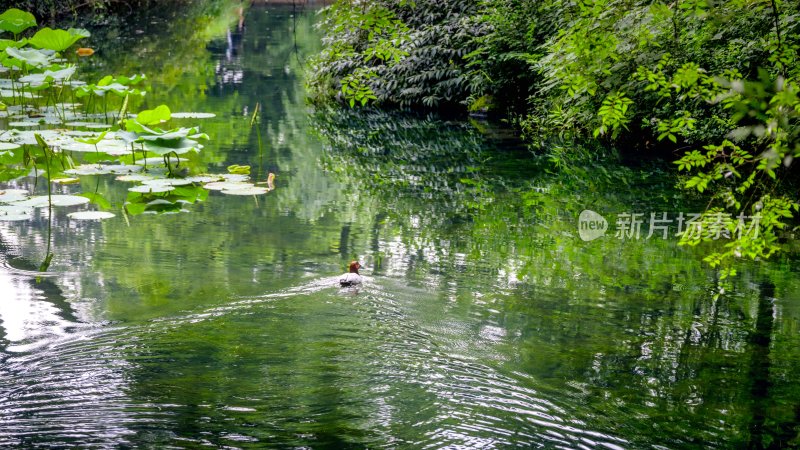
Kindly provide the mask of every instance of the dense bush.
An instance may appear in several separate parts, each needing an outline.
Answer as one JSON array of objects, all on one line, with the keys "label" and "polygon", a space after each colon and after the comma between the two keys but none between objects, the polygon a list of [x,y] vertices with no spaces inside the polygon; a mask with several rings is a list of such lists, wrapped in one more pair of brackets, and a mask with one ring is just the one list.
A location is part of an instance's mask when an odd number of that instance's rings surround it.
[{"label": "dense bush", "polygon": [[329,8],[321,25],[326,32],[325,49],[313,62],[309,84],[312,98],[320,102],[332,97],[342,101],[365,103],[372,101],[386,105],[405,107],[449,108],[465,100],[470,91],[470,79],[465,56],[477,47],[475,38],[486,34],[486,26],[475,18],[479,10],[477,0],[437,0],[395,1],[389,0],[367,1],[338,1]]},{"label": "dense bush", "polygon": [[800,46],[800,3],[775,0],[679,0],[672,2],[645,0],[614,0],[536,1],[516,0],[376,1],[337,1],[324,20],[326,48],[313,65],[310,85],[316,101],[333,98],[350,103],[434,107],[464,104],[475,110],[495,107],[513,117],[532,144],[543,144],[553,139],[596,139],[608,145],[647,150],[655,147],[678,152],[677,165],[684,174],[683,186],[712,196],[712,206],[697,224],[710,232],[682,236],[684,244],[694,245],[710,238],[715,227],[741,234],[741,215],[760,218],[758,233],[733,240],[727,248],[706,258],[713,266],[740,256],[763,259],[778,250],[779,235],[787,231],[798,205],[796,158],[800,156],[800,115],[798,50]]}]

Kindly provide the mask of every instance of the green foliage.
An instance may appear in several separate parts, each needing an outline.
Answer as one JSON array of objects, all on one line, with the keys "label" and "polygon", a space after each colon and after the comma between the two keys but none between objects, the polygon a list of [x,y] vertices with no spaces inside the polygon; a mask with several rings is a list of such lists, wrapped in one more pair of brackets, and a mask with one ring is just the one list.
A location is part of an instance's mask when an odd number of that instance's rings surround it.
[{"label": "green foliage", "polygon": [[465,56],[476,48],[474,40],[485,32],[485,27],[471,17],[478,9],[478,0],[448,0],[444,1],[420,0],[413,2],[384,0],[373,2],[339,0],[326,9],[325,16],[321,26],[327,33],[323,40],[327,47],[312,61],[312,71],[308,84],[313,101],[322,102],[333,99],[355,106],[373,102],[389,106],[433,108],[450,106],[465,102],[469,94],[470,79]]},{"label": "green foliage", "polygon": [[77,29],[71,28],[67,30],[53,29],[46,27],[37,31],[32,38],[28,39],[28,43],[38,48],[52,50],[58,52],[62,52],[74,44],[79,40],[90,36],[90,33],[84,29]]},{"label": "green foliage", "polygon": [[[449,1],[435,3],[354,2],[340,1],[328,10],[326,48],[314,64],[311,85],[318,99],[333,95],[335,81],[341,88],[336,95],[352,106],[372,102],[405,106],[439,106],[452,101],[473,105],[488,95],[509,112],[519,111],[520,98],[527,110],[515,119],[527,139],[540,146],[553,139],[593,138],[610,145],[621,140],[647,142],[660,148],[679,149],[676,164],[683,176],[681,186],[710,197],[709,215],[721,208],[733,217],[753,215],[755,206],[767,220],[759,223],[760,239],[741,234],[721,260],[709,249],[715,266],[734,257],[766,258],[778,250],[795,218],[797,200],[795,159],[799,156],[798,101],[800,30],[797,20],[800,4],[759,0],[708,1],[582,0],[577,2],[504,0]],[[548,145],[556,165],[571,159],[558,146]],[[439,89],[445,85],[457,88],[444,96]]]},{"label": "green foliage", "polygon": [[35,17],[28,12],[13,8],[11,8],[0,14],[0,31],[6,31],[10,32],[16,36],[27,29],[37,25]]},{"label": "green foliage", "polygon": [[167,105],[160,105],[152,110],[145,110],[141,111],[137,114],[136,121],[137,122],[142,125],[155,125],[170,120],[171,116],[171,111]]}]

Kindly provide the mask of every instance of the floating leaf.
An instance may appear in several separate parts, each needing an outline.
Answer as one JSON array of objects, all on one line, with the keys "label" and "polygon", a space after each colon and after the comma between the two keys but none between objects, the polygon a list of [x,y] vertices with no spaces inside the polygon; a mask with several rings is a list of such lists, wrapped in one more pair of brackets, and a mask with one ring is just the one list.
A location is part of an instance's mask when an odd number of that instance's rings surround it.
[{"label": "floating leaf", "polygon": [[221,174],[220,176],[227,181],[232,182],[241,182],[249,180],[251,178],[247,175],[241,174]]},{"label": "floating leaf", "polygon": [[217,116],[213,113],[201,112],[176,112],[171,114],[171,118],[175,119],[178,118],[188,118],[199,119],[212,118]]},{"label": "floating leaf", "polygon": [[76,184],[80,182],[80,178],[65,177],[61,177],[59,178],[53,178],[51,181],[55,183],[64,184]]},{"label": "floating leaf", "polygon": [[[40,98],[40,96],[31,92],[27,91],[23,92],[15,92],[11,90],[5,89],[0,89],[0,97],[11,98],[15,96],[27,99]],[[15,117],[24,117],[22,116],[12,116]]]},{"label": "floating leaf", "polygon": [[194,183],[205,183],[214,182],[222,180],[222,177],[217,175],[200,175],[184,178],[187,180],[189,180]]},{"label": "floating leaf", "polygon": [[91,175],[114,174],[127,174],[140,172],[144,168],[138,165],[124,165],[126,164],[116,165],[90,164],[84,164],[71,169],[65,170],[64,173],[71,175]]},{"label": "floating leaf", "polygon": [[101,211],[83,211],[79,212],[75,212],[67,214],[68,217],[75,220],[101,220],[115,217],[115,214],[109,212]]},{"label": "floating leaf", "polygon": [[16,35],[29,28],[37,25],[36,19],[31,13],[20,10],[16,8],[10,8],[0,15],[0,31],[8,31]]},{"label": "floating leaf", "polygon": [[19,189],[8,189],[6,190],[0,190],[0,203],[9,203],[23,200],[28,199],[29,195],[28,191]]},{"label": "floating leaf", "polygon": [[222,191],[223,190],[238,190],[251,188],[256,187],[252,184],[243,182],[235,181],[222,181],[220,182],[214,182],[208,183],[203,186],[205,189]]},{"label": "floating leaf", "polygon": [[132,174],[130,175],[123,175],[116,177],[116,180],[126,182],[142,182],[147,180],[151,180],[154,178],[150,175],[138,174]]},{"label": "floating leaf", "polygon": [[29,207],[14,205],[0,205],[0,221],[13,221],[28,220],[33,217],[33,208]]},{"label": "floating leaf", "polygon": [[21,128],[30,127],[36,127],[41,125],[42,124],[38,122],[22,121],[17,121],[13,122],[10,122],[8,125],[11,127],[17,127]]},{"label": "floating leaf", "polygon": [[[53,206],[74,206],[88,203],[90,199],[76,195],[52,195],[52,202]],[[24,201],[15,202],[14,205],[20,206],[37,207],[47,207],[49,203],[47,194],[40,196],[36,196]]]},{"label": "floating leaf", "polygon": [[244,196],[251,195],[259,195],[266,194],[269,190],[269,189],[261,187],[252,186],[252,187],[239,188],[235,189],[224,189],[221,191],[223,194]]},{"label": "floating leaf", "polygon": [[141,185],[133,187],[127,189],[132,192],[142,193],[146,194],[147,193],[159,193],[168,192],[174,190],[175,188],[174,186],[164,185],[150,186],[152,185]]},{"label": "floating leaf", "polygon": [[154,179],[144,180],[143,184],[151,186],[179,186],[192,184],[192,181],[184,178],[152,178]]}]

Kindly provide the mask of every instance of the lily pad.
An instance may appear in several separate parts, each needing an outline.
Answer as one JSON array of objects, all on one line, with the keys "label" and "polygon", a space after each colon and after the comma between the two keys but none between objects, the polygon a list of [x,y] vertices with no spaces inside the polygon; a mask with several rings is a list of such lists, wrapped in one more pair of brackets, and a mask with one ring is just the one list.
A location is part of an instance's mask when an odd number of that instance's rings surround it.
[{"label": "lily pad", "polygon": [[200,112],[178,112],[174,113],[170,113],[172,118],[187,118],[200,119],[211,118],[216,117],[216,114],[212,113]]},{"label": "lily pad", "polygon": [[60,184],[76,184],[80,182],[80,178],[66,177],[62,177],[60,178],[54,178],[53,177],[52,182]]},{"label": "lily pad", "polygon": [[33,215],[33,208],[15,205],[0,205],[0,221],[15,221],[28,220],[32,219]]},{"label": "lily pad", "polygon": [[82,211],[66,214],[69,218],[77,220],[101,220],[115,217],[115,214],[109,212],[101,211]]},{"label": "lily pad", "polygon": [[144,180],[143,183],[150,186],[180,186],[185,185],[192,184],[193,181],[182,178],[152,178],[154,179]]},{"label": "lily pad", "polygon": [[28,191],[19,189],[8,189],[4,190],[0,190],[0,203],[8,203],[25,200],[29,197]]},{"label": "lily pad", "polygon": [[112,125],[111,124],[97,123],[91,123],[84,125],[85,128],[94,129],[107,129],[112,127]]},{"label": "lily pad", "polygon": [[4,151],[16,149],[20,147],[20,145],[15,143],[4,142],[0,142],[0,151]]},{"label": "lily pad", "polygon": [[28,91],[22,92],[15,92],[9,89],[0,89],[0,97],[13,98],[14,96],[23,98],[28,99],[40,98],[40,96],[32,93]]},{"label": "lily pad", "polygon": [[66,126],[75,127],[83,127],[88,128],[92,127],[96,125],[102,126],[104,128],[111,127],[111,125],[105,124],[101,124],[96,122],[80,121],[72,121],[74,122],[69,122],[65,124]]},{"label": "lily pad", "polygon": [[247,175],[241,174],[233,174],[228,173],[219,175],[227,181],[232,182],[242,182],[247,181],[251,178]]},{"label": "lily pad", "polygon": [[252,183],[238,182],[220,181],[218,182],[214,182],[208,183],[203,186],[205,189],[212,190],[238,190],[252,188],[256,187]]},{"label": "lily pad", "polygon": [[253,186],[251,187],[247,187],[235,189],[224,189],[221,191],[223,194],[232,195],[248,196],[249,195],[262,195],[268,193],[270,190],[266,188]]},{"label": "lily pad", "polygon": [[[141,161],[145,164],[150,165],[163,165],[164,161],[163,157],[159,156],[160,157],[149,157]],[[181,163],[189,160],[185,158],[176,158],[173,156],[169,158],[172,163]]]},{"label": "lily pad", "polygon": [[168,192],[174,190],[175,188],[174,186],[164,185],[158,185],[154,186],[148,185],[141,185],[135,186],[127,189],[132,192],[143,193],[159,193]]},{"label": "lily pad", "polygon": [[194,183],[207,183],[214,182],[222,180],[222,177],[217,175],[200,175],[196,176],[191,176],[184,179],[189,180]]},{"label": "lily pad", "polygon": [[131,174],[129,175],[121,175],[115,178],[117,181],[130,182],[141,182],[154,179],[151,175],[137,174]]},{"label": "lily pad", "polygon": [[27,127],[37,127],[41,125],[42,124],[38,122],[24,121],[17,121],[13,122],[10,122],[8,125],[11,127],[16,127],[20,128]]},{"label": "lily pad", "polygon": [[[85,204],[89,202],[89,199],[81,196],[73,195],[52,195],[52,202],[53,206],[73,206]],[[26,200],[16,202],[13,204],[17,206],[38,207],[48,207],[48,195],[42,195],[40,196],[36,196]]]}]

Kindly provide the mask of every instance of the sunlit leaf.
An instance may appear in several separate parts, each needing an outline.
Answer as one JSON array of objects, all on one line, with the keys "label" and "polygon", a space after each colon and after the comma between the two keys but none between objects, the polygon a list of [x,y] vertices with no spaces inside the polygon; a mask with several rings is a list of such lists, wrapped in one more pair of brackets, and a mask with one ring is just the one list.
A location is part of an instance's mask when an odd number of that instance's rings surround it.
[{"label": "sunlit leaf", "polygon": [[11,8],[0,14],[0,31],[7,31],[17,35],[29,28],[37,25],[36,19],[31,13],[20,10],[16,8]]},{"label": "sunlit leaf", "polygon": [[36,47],[60,52],[66,49],[82,38],[88,37],[90,34],[87,30],[70,28],[69,30],[53,29],[46,27],[39,30],[33,37],[28,40],[30,44]]},{"label": "sunlit leaf", "polygon": [[162,104],[151,110],[145,110],[138,113],[135,120],[140,124],[145,125],[155,125],[170,120],[171,115],[169,107]]}]

